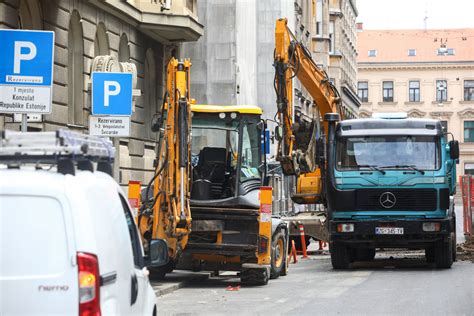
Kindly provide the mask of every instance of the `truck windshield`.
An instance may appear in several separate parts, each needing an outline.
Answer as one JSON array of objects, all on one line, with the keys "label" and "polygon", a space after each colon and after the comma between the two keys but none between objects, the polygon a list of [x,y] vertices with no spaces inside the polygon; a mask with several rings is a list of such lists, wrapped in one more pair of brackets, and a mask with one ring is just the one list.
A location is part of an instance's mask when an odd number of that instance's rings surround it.
[{"label": "truck windshield", "polygon": [[440,168],[440,152],[437,138],[430,136],[367,136],[365,137],[351,137],[339,138],[337,141],[337,164],[336,168],[339,170],[357,170],[367,168],[374,170],[394,169],[431,170],[436,170]]}]

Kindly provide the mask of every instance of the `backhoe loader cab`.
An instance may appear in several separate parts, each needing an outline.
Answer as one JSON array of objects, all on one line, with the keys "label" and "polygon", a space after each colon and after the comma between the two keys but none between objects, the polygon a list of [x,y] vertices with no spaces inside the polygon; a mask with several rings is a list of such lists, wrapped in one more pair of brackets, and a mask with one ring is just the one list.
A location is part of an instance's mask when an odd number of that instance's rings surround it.
[{"label": "backhoe loader cab", "polygon": [[239,205],[245,207],[258,207],[258,200],[246,199],[238,199],[253,191],[258,190],[262,183],[262,174],[264,163],[264,158],[261,151],[261,137],[263,124],[261,123],[260,116],[262,112],[260,108],[252,106],[224,106],[192,105],[192,140],[191,153],[192,177],[191,200],[197,204],[202,204],[212,200],[220,200],[219,204]]}]

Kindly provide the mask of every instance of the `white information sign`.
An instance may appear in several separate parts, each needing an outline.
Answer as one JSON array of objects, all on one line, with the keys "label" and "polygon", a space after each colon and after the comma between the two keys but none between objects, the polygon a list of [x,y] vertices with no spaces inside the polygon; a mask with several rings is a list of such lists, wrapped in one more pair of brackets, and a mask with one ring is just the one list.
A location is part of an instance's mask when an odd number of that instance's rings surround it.
[{"label": "white information sign", "polygon": [[[28,113],[27,116],[27,122],[42,122],[42,114],[34,114]],[[15,112],[14,117],[14,122],[21,122],[22,120],[22,114],[16,114]]]},{"label": "white information sign", "polygon": [[52,90],[53,82],[54,38],[54,32],[48,31],[12,30],[1,29],[0,34],[0,113],[51,113]]},{"label": "white information sign", "polygon": [[130,116],[90,116],[89,125],[89,134],[96,136],[119,137],[130,137]]}]

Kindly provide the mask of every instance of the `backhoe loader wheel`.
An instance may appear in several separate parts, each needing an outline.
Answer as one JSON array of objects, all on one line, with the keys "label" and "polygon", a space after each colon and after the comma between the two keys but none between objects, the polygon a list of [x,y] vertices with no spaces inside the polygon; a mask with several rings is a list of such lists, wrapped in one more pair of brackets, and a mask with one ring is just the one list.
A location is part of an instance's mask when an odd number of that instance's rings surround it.
[{"label": "backhoe loader wheel", "polygon": [[279,230],[272,238],[271,259],[270,279],[275,279],[279,277],[284,267],[286,258],[285,253],[285,236],[283,231]]},{"label": "backhoe loader wheel", "polygon": [[268,284],[269,276],[268,269],[259,269],[243,268],[240,273],[241,284],[246,285],[266,285]]},{"label": "backhoe loader wheel", "polygon": [[350,265],[351,259],[350,252],[347,246],[341,243],[331,242],[329,246],[330,253],[331,257],[331,262],[334,269],[348,269]]}]

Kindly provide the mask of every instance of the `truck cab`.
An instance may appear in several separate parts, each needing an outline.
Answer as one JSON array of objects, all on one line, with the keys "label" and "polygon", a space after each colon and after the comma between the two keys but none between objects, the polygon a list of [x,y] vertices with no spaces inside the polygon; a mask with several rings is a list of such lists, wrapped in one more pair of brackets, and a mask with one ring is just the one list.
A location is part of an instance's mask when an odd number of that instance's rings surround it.
[{"label": "truck cab", "polygon": [[440,122],[436,120],[407,118],[404,114],[381,115],[375,118],[348,120],[337,123],[337,114],[330,114],[326,117],[329,124],[327,191],[331,258],[333,267],[337,269],[348,268],[351,262],[359,260],[370,260],[374,258],[376,248],[394,248],[425,249],[427,262],[434,262],[438,268],[449,268],[455,258],[456,246],[454,200],[456,181],[455,165],[459,155],[459,144],[454,140],[447,142]]}]

